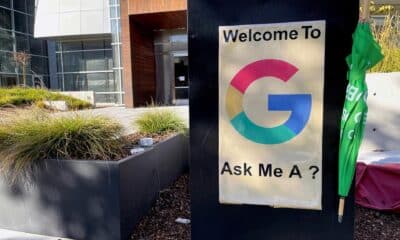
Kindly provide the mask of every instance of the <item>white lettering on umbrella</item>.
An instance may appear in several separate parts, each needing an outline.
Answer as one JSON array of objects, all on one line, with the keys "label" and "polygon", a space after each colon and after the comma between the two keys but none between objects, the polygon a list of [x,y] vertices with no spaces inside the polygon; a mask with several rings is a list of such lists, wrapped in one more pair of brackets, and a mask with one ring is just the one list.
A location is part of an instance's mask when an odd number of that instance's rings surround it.
[{"label": "white lettering on umbrella", "polygon": [[347,120],[349,116],[349,111],[348,113],[347,109],[344,108],[343,110],[342,117],[342,121],[347,121]]},{"label": "white lettering on umbrella", "polygon": [[354,119],[355,123],[359,123],[361,119],[363,113],[362,112],[358,112],[355,116]]},{"label": "white lettering on umbrella", "polygon": [[350,140],[353,139],[354,135],[354,132],[356,131],[352,130],[348,132],[348,137]]},{"label": "white lettering on umbrella", "polygon": [[354,86],[349,84],[346,91],[346,98],[348,101],[352,101],[356,100],[357,101],[363,96],[363,92],[360,92],[358,88]]}]

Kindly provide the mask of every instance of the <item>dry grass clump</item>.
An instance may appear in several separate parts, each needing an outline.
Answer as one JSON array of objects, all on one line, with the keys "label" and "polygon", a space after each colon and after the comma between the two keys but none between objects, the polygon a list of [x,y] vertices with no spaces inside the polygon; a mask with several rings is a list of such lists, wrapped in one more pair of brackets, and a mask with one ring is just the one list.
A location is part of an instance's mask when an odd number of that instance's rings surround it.
[{"label": "dry grass clump", "polygon": [[386,16],[383,26],[376,26],[372,27],[374,36],[379,44],[382,48],[382,52],[385,56],[383,60],[371,69],[371,72],[400,72],[400,16],[397,12],[397,14],[390,14]]},{"label": "dry grass clump", "polygon": [[23,87],[14,87],[12,88],[0,88],[0,107],[9,105],[13,105],[17,106],[26,104],[31,105],[35,105],[41,107],[45,107],[43,101],[55,101],[59,100],[61,101],[65,101],[69,109],[74,110],[86,109],[91,107],[90,103],[85,101],[58,93],[49,91],[45,89],[39,89]]},{"label": "dry grass clump", "polygon": [[79,160],[83,159],[94,160],[108,160],[117,159],[123,156],[123,147],[125,143],[123,136],[123,127],[118,123],[106,118],[98,116],[84,116],[76,114],[65,116],[53,117],[41,111],[24,111],[24,114],[14,114],[10,117],[0,119],[0,172],[10,179],[14,180],[20,177],[27,177],[42,164],[44,159],[63,159],[67,160],[74,159]]},{"label": "dry grass clump", "polygon": [[149,134],[164,134],[174,132],[178,133],[182,133],[186,131],[187,127],[183,119],[180,118],[175,112],[167,110],[153,110],[143,114],[137,119],[133,123],[138,129],[140,133]]}]

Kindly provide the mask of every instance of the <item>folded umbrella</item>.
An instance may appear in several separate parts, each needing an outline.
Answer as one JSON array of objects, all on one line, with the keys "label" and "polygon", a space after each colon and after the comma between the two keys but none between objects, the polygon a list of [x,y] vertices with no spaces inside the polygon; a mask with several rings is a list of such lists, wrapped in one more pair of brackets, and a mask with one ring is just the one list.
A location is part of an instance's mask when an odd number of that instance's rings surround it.
[{"label": "folded umbrella", "polygon": [[345,199],[348,195],[354,176],[359,149],[363,138],[368,109],[366,100],[368,93],[367,85],[365,81],[366,72],[384,58],[383,57],[380,46],[375,40],[373,36],[368,22],[359,22],[353,35],[353,41],[352,52],[346,59],[349,68],[348,75],[348,84],[341,122],[341,128],[339,150],[339,183],[338,194],[340,198],[338,214],[338,222],[342,221]]}]

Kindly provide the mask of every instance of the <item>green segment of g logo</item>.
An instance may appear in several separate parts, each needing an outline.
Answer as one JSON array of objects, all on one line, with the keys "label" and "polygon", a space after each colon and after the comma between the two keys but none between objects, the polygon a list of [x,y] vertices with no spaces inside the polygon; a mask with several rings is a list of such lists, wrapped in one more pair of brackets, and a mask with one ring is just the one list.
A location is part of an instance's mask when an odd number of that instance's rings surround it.
[{"label": "green segment of g logo", "polygon": [[275,59],[266,59],[251,63],[240,70],[232,80],[227,92],[226,99],[226,109],[232,124],[236,131],[246,138],[254,142],[262,144],[278,144],[286,142],[298,135],[305,127],[310,117],[312,106],[312,98],[311,94],[293,94],[267,95],[268,99],[268,111],[290,111],[291,115],[285,123],[276,127],[268,128],[258,125],[249,119],[243,109],[243,95],[249,86],[254,82],[263,77],[274,77],[285,82],[289,81],[290,79],[298,70],[297,68],[287,62]]}]

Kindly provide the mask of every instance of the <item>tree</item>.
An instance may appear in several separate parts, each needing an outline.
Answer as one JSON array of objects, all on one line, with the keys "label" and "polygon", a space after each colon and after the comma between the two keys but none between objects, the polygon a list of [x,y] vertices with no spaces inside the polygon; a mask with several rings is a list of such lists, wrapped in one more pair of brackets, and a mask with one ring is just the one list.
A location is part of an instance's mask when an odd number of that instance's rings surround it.
[{"label": "tree", "polygon": [[22,67],[23,85],[25,88],[26,84],[26,69],[28,64],[29,64],[31,57],[29,54],[23,51],[21,52],[15,52],[14,55],[14,61],[15,61],[17,66],[21,66]]}]

